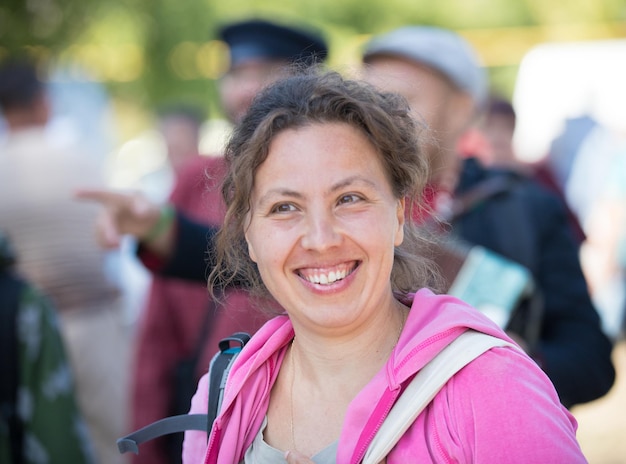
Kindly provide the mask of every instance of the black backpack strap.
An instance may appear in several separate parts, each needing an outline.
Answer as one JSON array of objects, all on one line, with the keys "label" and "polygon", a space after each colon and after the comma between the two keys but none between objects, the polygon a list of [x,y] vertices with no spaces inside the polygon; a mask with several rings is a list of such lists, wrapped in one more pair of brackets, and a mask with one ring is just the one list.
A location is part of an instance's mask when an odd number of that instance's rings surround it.
[{"label": "black backpack strap", "polygon": [[[222,339],[219,344],[220,351],[213,358],[209,367],[209,401],[208,414],[188,414],[169,417],[150,424],[128,435],[117,440],[118,448],[121,454],[129,451],[139,454],[138,445],[164,435],[191,430],[197,430],[209,433],[213,422],[220,408],[227,376],[230,369],[236,357],[250,338],[249,334],[242,332],[237,332],[229,337]],[[236,342],[238,346],[231,347],[231,342]]]},{"label": "black backpack strap", "polygon": [[20,305],[20,299],[24,286],[24,282],[9,270],[0,268],[0,379],[0,414],[2,421],[8,425],[9,429],[11,448],[13,463],[17,464],[23,462],[22,450],[23,436],[23,426],[17,414],[17,391],[19,380],[18,347],[17,332],[17,316]]},{"label": "black backpack strap", "polygon": [[168,417],[152,423],[124,437],[117,440],[117,443],[120,453],[131,452],[139,454],[138,445],[156,438],[162,436],[187,430],[193,430],[206,431],[206,414],[186,414],[176,416]]},{"label": "black backpack strap", "polygon": [[[227,378],[230,370],[235,359],[241,350],[250,339],[250,335],[244,332],[237,332],[230,336],[223,339],[219,342],[219,351],[212,360],[209,367],[209,390],[207,424],[207,433],[211,430],[212,425],[220,409]],[[236,343],[235,347],[230,346],[232,342]]]}]

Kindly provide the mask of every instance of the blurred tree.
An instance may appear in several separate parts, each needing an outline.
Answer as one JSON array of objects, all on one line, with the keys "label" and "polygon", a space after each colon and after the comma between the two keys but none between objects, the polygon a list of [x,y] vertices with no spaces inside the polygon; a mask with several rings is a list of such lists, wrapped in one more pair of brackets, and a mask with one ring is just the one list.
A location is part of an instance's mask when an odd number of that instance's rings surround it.
[{"label": "blurred tree", "polygon": [[[214,81],[224,66],[223,50],[213,40],[218,24],[252,16],[263,16],[286,22],[305,22],[325,32],[331,43],[330,65],[340,67],[358,62],[358,49],[369,35],[410,23],[433,24],[460,30],[488,59],[487,64],[493,66],[499,91],[512,89],[516,66],[523,51],[542,39],[563,39],[563,24],[584,24],[591,21],[604,26],[626,19],[624,0],[580,0],[566,3],[537,0],[355,0],[172,0],[4,0],[0,4],[0,54],[26,50],[65,68],[79,65],[82,70],[87,69],[92,79],[104,81],[114,95],[148,108],[173,100],[187,100],[206,105],[214,116],[218,111]],[[551,33],[541,25],[559,26],[560,35]],[[597,29],[609,36],[616,30],[607,27]]]},{"label": "blurred tree", "polygon": [[4,53],[22,51],[24,47],[45,48],[54,53],[71,44],[82,31],[87,23],[91,21],[92,5],[88,2],[80,0],[63,0],[63,4],[58,0],[4,0],[0,5],[0,40]]}]

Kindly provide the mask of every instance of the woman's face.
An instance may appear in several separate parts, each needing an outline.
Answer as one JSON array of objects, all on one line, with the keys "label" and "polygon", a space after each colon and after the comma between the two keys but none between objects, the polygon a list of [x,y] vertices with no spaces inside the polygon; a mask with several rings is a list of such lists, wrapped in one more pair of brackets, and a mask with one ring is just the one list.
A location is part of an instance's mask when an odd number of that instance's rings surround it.
[{"label": "woman's face", "polygon": [[302,128],[285,130],[277,135],[271,143],[268,156],[256,173],[246,233],[250,256],[257,264],[265,285],[294,321],[316,329],[349,329],[361,323],[373,314],[386,314],[384,310],[393,300],[390,279],[394,258],[394,248],[403,241],[404,201],[394,197],[378,153],[362,132],[349,125],[341,123],[317,123]]}]

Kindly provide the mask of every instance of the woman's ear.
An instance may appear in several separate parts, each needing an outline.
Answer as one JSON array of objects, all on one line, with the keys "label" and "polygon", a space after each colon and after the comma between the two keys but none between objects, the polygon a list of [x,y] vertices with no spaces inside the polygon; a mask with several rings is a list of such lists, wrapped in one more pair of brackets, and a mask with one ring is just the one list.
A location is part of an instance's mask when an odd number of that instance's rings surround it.
[{"label": "woman's ear", "polygon": [[251,243],[248,239],[247,235],[246,237],[246,240],[248,248],[248,253],[250,258],[253,262],[257,263],[257,259],[256,254],[254,251],[254,248]]},{"label": "woman's ear", "polygon": [[403,242],[404,236],[405,212],[406,204],[406,200],[403,196],[403,198],[398,200],[397,208],[396,211],[396,215],[398,223],[398,227],[396,233],[394,244],[395,246],[399,246]]},{"label": "woman's ear", "polygon": [[253,262],[257,263],[257,257],[250,239],[249,234],[249,229],[251,221],[250,211],[246,215],[243,225],[244,227],[244,236],[247,244],[248,252],[250,258]]},{"label": "woman's ear", "polygon": [[249,233],[248,228],[249,224],[249,220],[246,220],[246,225],[245,223],[246,231],[244,234],[247,245],[249,257],[253,262],[257,263],[257,257],[254,248],[251,241],[249,237]]}]

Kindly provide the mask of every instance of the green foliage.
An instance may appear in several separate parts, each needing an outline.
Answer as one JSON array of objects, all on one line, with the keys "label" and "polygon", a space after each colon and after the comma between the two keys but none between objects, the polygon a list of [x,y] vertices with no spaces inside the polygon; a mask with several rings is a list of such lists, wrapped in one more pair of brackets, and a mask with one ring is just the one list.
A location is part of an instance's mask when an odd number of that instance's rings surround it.
[{"label": "green foliage", "polygon": [[[581,0],[565,3],[540,0],[227,0],[3,0],[0,4],[0,55],[25,50],[51,60],[56,65],[71,66],[77,61],[96,78],[105,82],[113,94],[150,108],[172,100],[192,101],[217,111],[215,81],[202,71],[195,57],[200,47],[214,37],[218,25],[242,18],[260,16],[286,22],[305,22],[323,31],[331,42],[331,66],[358,60],[358,45],[372,33],[378,33],[406,24],[433,24],[460,30],[529,26],[550,23],[597,21],[625,19],[626,13],[623,0]],[[505,69],[493,69],[497,87],[511,89],[514,76],[514,66]]]},{"label": "green foliage", "polygon": [[90,20],[89,8],[89,2],[71,0],[62,4],[55,0],[43,1],[5,0],[0,4],[0,42],[5,53],[23,52],[24,47],[44,47],[53,53],[70,44]]}]

